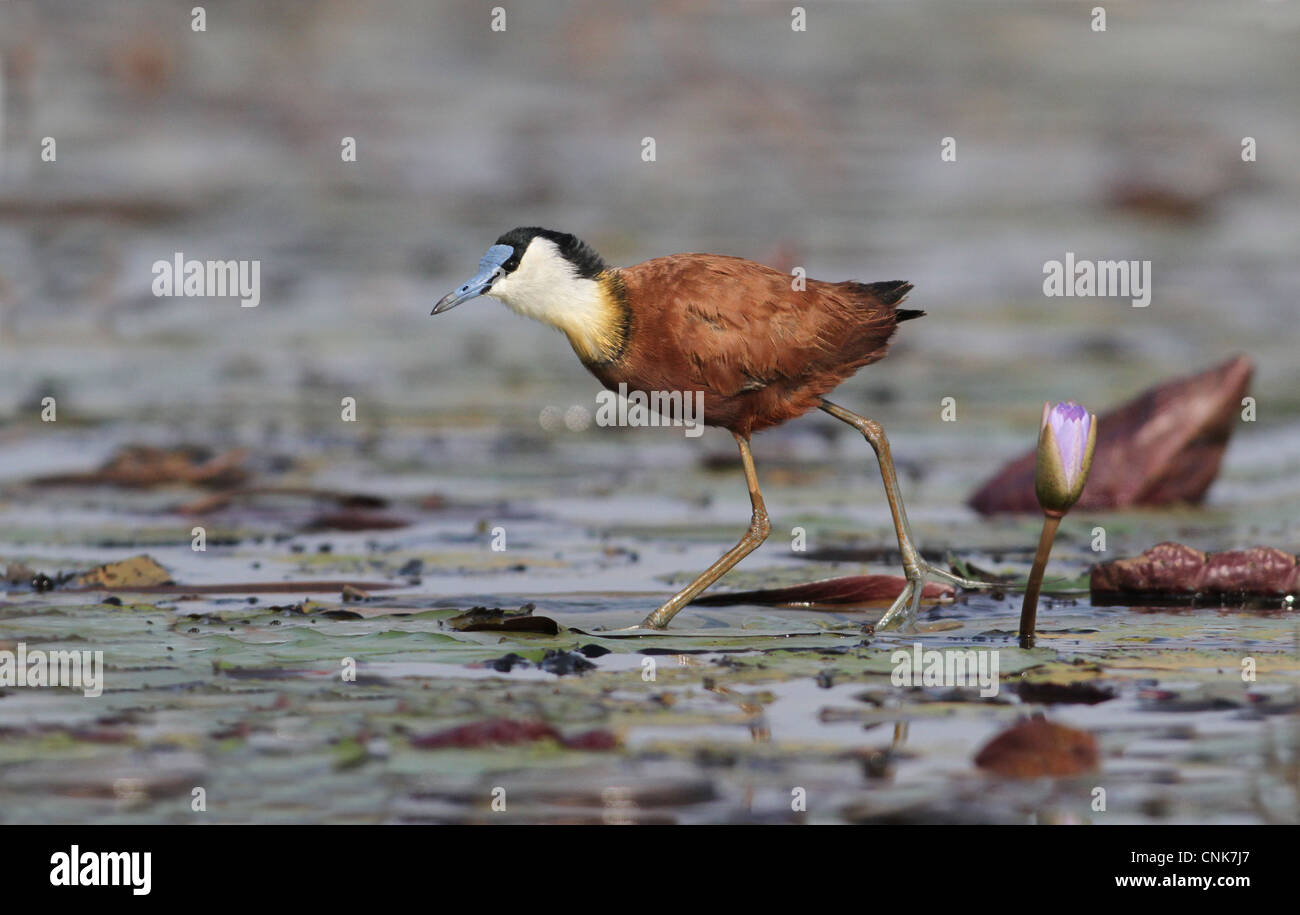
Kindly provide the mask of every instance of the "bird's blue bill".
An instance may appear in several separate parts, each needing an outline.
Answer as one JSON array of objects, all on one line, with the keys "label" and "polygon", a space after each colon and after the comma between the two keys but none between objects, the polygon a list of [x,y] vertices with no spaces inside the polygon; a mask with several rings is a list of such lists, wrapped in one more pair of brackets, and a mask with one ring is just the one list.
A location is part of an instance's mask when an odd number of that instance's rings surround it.
[{"label": "bird's blue bill", "polygon": [[438,301],[431,313],[435,315],[449,310],[464,302],[486,293],[498,277],[505,272],[503,265],[510,259],[514,252],[514,247],[507,245],[492,245],[480,261],[478,273],[466,283]]}]

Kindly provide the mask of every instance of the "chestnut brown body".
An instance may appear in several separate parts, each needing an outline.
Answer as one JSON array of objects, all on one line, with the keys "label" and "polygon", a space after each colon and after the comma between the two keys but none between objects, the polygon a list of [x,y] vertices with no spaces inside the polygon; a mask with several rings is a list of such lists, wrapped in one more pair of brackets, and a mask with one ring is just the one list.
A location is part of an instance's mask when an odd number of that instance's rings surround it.
[{"label": "chestnut brown body", "polygon": [[585,365],[609,390],[663,391],[704,392],[704,424],[722,427],[744,437],[820,407],[822,398],[861,367],[884,357],[898,322],[924,313],[896,308],[912,286],[906,282],[862,283],[806,280],[804,289],[793,289],[791,275],[740,258],[706,254],[676,254],[605,273],[600,283],[623,311],[624,342],[614,358],[602,361],[583,359]]}]

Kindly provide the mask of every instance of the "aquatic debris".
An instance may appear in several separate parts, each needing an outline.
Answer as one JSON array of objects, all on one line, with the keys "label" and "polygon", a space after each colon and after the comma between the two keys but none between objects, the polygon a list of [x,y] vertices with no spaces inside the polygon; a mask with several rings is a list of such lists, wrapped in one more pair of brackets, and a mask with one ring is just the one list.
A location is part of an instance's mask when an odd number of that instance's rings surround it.
[{"label": "aquatic debris", "polygon": [[1190,683],[1178,685],[1174,688],[1154,684],[1138,691],[1138,707],[1144,711],[1177,712],[1194,712],[1219,711],[1243,708],[1252,700],[1241,684]]},{"label": "aquatic debris", "polygon": [[1039,704],[1084,704],[1091,705],[1112,700],[1118,695],[1115,689],[1110,686],[1086,680],[1067,683],[1021,681],[1015,685],[1014,690],[1023,702]]},{"label": "aquatic debris", "polygon": [[177,507],[177,511],[185,514],[200,515],[227,508],[235,502],[266,496],[283,497],[300,497],[305,499],[321,501],[333,501],[342,508],[352,509],[379,508],[387,507],[389,501],[383,497],[362,493],[352,493],[302,487],[253,486],[213,494]]},{"label": "aquatic debris", "polygon": [[532,632],[556,636],[560,631],[559,625],[552,619],[540,616],[534,616],[535,604],[529,603],[515,610],[477,606],[445,621],[445,625],[459,632],[489,631]]},{"label": "aquatic debris", "polygon": [[186,595],[219,594],[296,593],[324,593],[341,592],[344,587],[352,587],[366,591],[393,589],[401,586],[395,583],[340,580],[305,580],[301,581],[263,581],[202,585],[172,583],[153,585],[120,584],[110,585],[100,584],[67,590],[96,590],[105,588],[148,593]]},{"label": "aquatic debris", "polygon": [[609,750],[618,747],[618,739],[606,730],[591,730],[567,738],[553,726],[543,721],[496,718],[458,726],[410,739],[411,746],[421,749],[465,749],[498,746],[511,746],[549,739],[569,749],[592,750]]},{"label": "aquatic debris", "polygon": [[1089,733],[1053,723],[1041,717],[1035,717],[1019,723],[997,735],[979,751],[973,760],[976,766],[998,775],[1013,777],[1070,776],[1095,770],[1099,762],[1099,752],[1095,738]]},{"label": "aquatic debris", "polygon": [[1291,685],[1270,688],[1262,686],[1250,691],[1247,695],[1251,710],[1256,713],[1266,715],[1281,714],[1294,715],[1300,708],[1300,693]]},{"label": "aquatic debris", "polygon": [[[892,601],[900,595],[906,585],[905,577],[889,575],[862,575],[832,578],[781,588],[708,594],[694,600],[692,604],[718,606],[746,604],[809,606],[819,604],[861,604]],[[955,587],[946,584],[926,583],[922,598],[929,600],[940,600],[955,597]]]},{"label": "aquatic debris", "polygon": [[1124,604],[1151,600],[1176,601],[1210,598],[1226,601],[1239,601],[1250,598],[1282,598],[1296,595],[1300,587],[1300,568],[1296,556],[1278,549],[1265,547],[1207,553],[1176,542],[1163,542],[1148,549],[1138,556],[1095,564],[1091,570],[1091,591],[1094,602]]},{"label": "aquatic debris", "polygon": [[389,530],[407,527],[411,522],[406,519],[377,512],[364,511],[355,509],[321,513],[307,522],[304,529],[309,531],[332,530],[350,531]]},{"label": "aquatic debris", "polygon": [[[342,620],[357,620],[366,618],[362,614],[354,611],[340,608],[332,608],[323,610],[311,611],[318,615],[329,619]],[[272,621],[271,625],[277,625],[279,621]],[[309,612],[304,610],[299,612]]]},{"label": "aquatic debris", "polygon": [[485,665],[498,672],[508,673],[517,666],[526,667],[531,666],[525,657],[513,652],[510,652],[500,658],[494,659],[486,663]]},{"label": "aquatic debris", "polygon": [[[1082,511],[1139,506],[1160,506],[1180,502],[1200,503],[1217,475],[1224,450],[1239,420],[1241,402],[1249,388],[1254,367],[1250,358],[1241,355],[1199,374],[1176,379],[1150,389],[1098,418],[1096,448],[1090,477],[1077,504]],[[1033,482],[1037,453],[1031,450],[1008,464],[975,492],[967,504],[982,514],[1038,511]]]},{"label": "aquatic debris", "polygon": [[34,569],[22,562],[11,562],[6,567],[4,574],[4,579],[9,585],[30,584],[38,574]]},{"label": "aquatic debris", "polygon": [[581,654],[574,652],[566,652],[553,649],[548,649],[539,664],[540,669],[558,676],[563,676],[576,673],[580,674],[590,670],[594,670],[597,666]]},{"label": "aquatic debris", "polygon": [[1224,189],[1220,184],[1209,185],[1202,178],[1202,186],[1189,190],[1185,185],[1138,176],[1117,180],[1106,192],[1106,201],[1109,206],[1148,218],[1168,220],[1172,222],[1194,222],[1205,219]]},{"label": "aquatic debris", "polygon": [[[580,674],[598,667],[583,656],[587,653],[581,649],[576,652],[568,652],[555,649],[547,649],[536,665],[538,669],[559,676],[564,676],[575,673]],[[482,665],[498,672],[509,673],[516,667],[527,668],[534,666],[526,657],[514,652],[510,652],[503,656],[487,661]],[[602,648],[602,653],[610,653]],[[598,648],[594,645],[587,648]]]},{"label": "aquatic debris", "polygon": [[243,465],[248,455],[247,449],[238,448],[213,456],[209,450],[200,446],[184,445],[166,449],[143,445],[128,445],[121,449],[96,471],[82,474],[61,474],[38,477],[30,481],[36,485],[103,485],[127,488],[144,488],[179,483],[216,488],[239,486],[251,475]]},{"label": "aquatic debris", "polygon": [[155,560],[146,553],[121,561],[104,564],[82,575],[77,579],[77,583],[84,586],[120,589],[169,585],[173,583],[170,574]]},{"label": "aquatic debris", "polygon": [[575,735],[571,737],[561,739],[561,744],[568,749],[579,750],[601,751],[615,749],[620,745],[617,737],[611,732],[601,729],[593,729]]},{"label": "aquatic debris", "polygon": [[44,593],[61,586],[76,577],[75,573],[68,572],[60,573],[53,577],[35,570],[23,563],[19,562],[9,564],[5,569],[2,580],[10,586],[27,586],[37,593]]}]

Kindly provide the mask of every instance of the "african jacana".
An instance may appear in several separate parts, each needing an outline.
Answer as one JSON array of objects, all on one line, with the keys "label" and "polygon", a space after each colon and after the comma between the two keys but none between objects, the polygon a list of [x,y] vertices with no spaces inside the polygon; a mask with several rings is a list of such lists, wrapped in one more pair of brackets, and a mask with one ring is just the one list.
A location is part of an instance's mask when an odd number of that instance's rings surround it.
[{"label": "african jacana", "polygon": [[771,530],[750,451],[750,435],[818,408],[859,430],[877,454],[907,581],[901,594],[880,621],[879,627],[916,619],[926,578],[936,578],[971,588],[979,585],[925,564],[914,545],[885,434],[880,425],[823,398],[859,368],[883,358],[898,323],[925,313],[896,307],[913,287],[907,282],[858,283],[805,280],[802,291],[778,270],[736,257],[686,253],[657,258],[626,268],[610,268],[591,247],[572,235],[536,227],[519,227],[503,235],[483,255],[476,275],[433,307],[436,315],[483,294],[496,298],[517,312],[563,331],[583,364],[611,391],[626,383],[628,391],[704,392],[704,424],[728,429],[738,444],[752,504],[752,522],[742,541],[644,620],[643,627],[663,629],[675,614],[764,541]]}]

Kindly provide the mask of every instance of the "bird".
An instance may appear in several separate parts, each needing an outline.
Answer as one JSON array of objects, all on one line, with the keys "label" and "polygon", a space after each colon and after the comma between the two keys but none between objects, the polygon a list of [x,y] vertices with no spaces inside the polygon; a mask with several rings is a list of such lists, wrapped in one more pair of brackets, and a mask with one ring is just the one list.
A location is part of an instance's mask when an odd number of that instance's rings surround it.
[{"label": "bird", "polygon": [[495,298],[511,310],[562,331],[581,363],[610,391],[677,392],[703,398],[703,424],[728,430],[737,443],[752,506],[750,526],[737,545],[645,618],[639,628],[661,630],[684,607],[762,543],[772,531],[751,452],[751,435],[818,409],[858,430],[876,454],[894,526],[906,582],[899,596],[876,625],[877,630],[915,624],[926,580],[936,579],[970,589],[981,585],[926,563],[918,551],[906,515],[888,441],[880,424],[828,400],[826,395],[862,367],[884,358],[899,323],[924,316],[924,311],[898,307],[913,288],[911,282],[829,282],[793,276],[740,257],[702,253],[671,254],[626,267],[610,267],[593,248],[572,234],[534,226],[511,229],[486,250],[473,277],[437,302],[430,314],[438,315],[479,296]]}]

